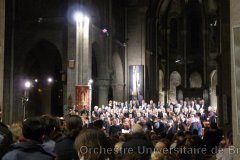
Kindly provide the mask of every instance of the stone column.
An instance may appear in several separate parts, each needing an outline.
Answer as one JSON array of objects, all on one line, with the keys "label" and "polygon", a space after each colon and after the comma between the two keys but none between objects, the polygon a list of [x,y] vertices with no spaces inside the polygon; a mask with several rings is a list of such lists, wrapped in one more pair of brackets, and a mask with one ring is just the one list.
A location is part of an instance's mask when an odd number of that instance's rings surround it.
[{"label": "stone column", "polygon": [[[3,90],[4,74],[4,48],[5,26],[5,0],[0,0],[0,112],[2,112],[3,108],[2,109],[3,105]],[[0,121],[1,119],[2,113],[0,113]]]},{"label": "stone column", "polygon": [[206,86],[207,80],[207,55],[206,40],[207,31],[204,27],[202,31],[203,39],[203,86]]},{"label": "stone column", "polygon": [[89,18],[83,15],[82,19],[79,19],[76,23],[76,69],[75,67],[76,75],[76,84],[80,84],[87,85],[88,83],[89,78],[90,80],[89,68],[91,68],[91,62],[89,54]]},{"label": "stone column", "polygon": [[[240,112],[239,99],[240,95],[239,91],[240,89],[239,85],[237,85],[239,82],[240,59],[239,48],[239,40],[238,42],[234,41],[234,36],[239,38],[239,33],[238,31],[238,35],[234,35],[233,31],[233,27],[239,27],[240,25],[240,5],[239,0],[234,0],[226,1],[228,0],[223,0],[222,2],[221,0],[222,6],[222,19],[226,22],[229,20],[229,11],[230,9],[230,30],[228,25],[229,23],[224,23],[221,30],[223,35],[222,41],[226,40],[227,38],[225,37],[229,32],[231,30],[232,31],[231,40],[231,51],[231,60],[229,64],[228,65],[231,65],[231,68],[230,73],[226,73],[230,70],[226,70],[223,74],[225,83],[226,83],[223,89],[224,90],[230,85],[230,89],[232,84],[232,96],[230,93],[230,96],[232,100],[232,117],[231,115],[232,121],[233,143],[234,148],[235,146],[235,151],[240,148],[240,140],[239,142],[240,136],[240,121],[239,116]],[[230,84],[226,82],[227,81],[229,77],[225,75],[229,75],[231,72],[231,79]],[[239,159],[239,150],[237,151],[238,155],[235,155],[235,160]],[[227,53],[229,52],[225,52],[226,47],[222,48],[220,48],[224,51],[221,53]],[[222,65],[227,65],[227,63],[226,58],[227,55],[225,55],[225,64]],[[229,4],[230,2],[230,7],[229,8]],[[235,52],[233,52],[234,50],[235,49]]]},{"label": "stone column", "polygon": [[98,105],[100,106],[109,104],[108,103],[108,93],[110,85],[110,80],[104,79],[99,79],[98,81],[97,79],[97,83],[96,81],[98,88]]},{"label": "stone column", "polygon": [[117,83],[119,84],[112,84],[113,90],[114,91],[113,96],[113,100],[116,101],[123,102],[124,100],[124,93],[125,85],[123,84]]},{"label": "stone column", "polygon": [[167,54],[167,67],[166,71],[167,70],[166,74],[167,84],[166,82],[167,95],[166,93],[167,99],[164,101],[167,102],[169,101],[170,87],[170,52],[169,54],[170,50],[170,44],[169,46],[170,42],[169,44],[170,40],[170,31],[167,27],[166,30],[166,42],[167,46],[166,50]]},{"label": "stone column", "polygon": [[[67,29],[68,34],[67,36],[68,42],[67,47],[68,45],[67,52],[68,63],[67,72],[67,95],[65,96],[70,97],[68,96],[72,97],[72,103],[69,103],[69,99],[67,103],[68,104],[74,104],[75,102],[75,92],[76,78],[76,74],[75,70],[77,66],[76,63],[76,22],[72,21],[68,24]],[[76,0],[69,0],[68,3],[69,7],[70,6],[75,3],[76,3]]]},{"label": "stone column", "polygon": [[[73,105],[75,102],[75,85],[88,85],[88,82],[91,78],[91,71],[92,65],[91,56],[90,41],[89,29],[91,29],[90,18],[86,16],[87,14],[83,12],[84,13],[80,13],[81,11],[80,9],[77,21],[73,22],[71,22],[73,23],[68,25],[68,58],[69,62],[73,62],[73,66],[68,66],[67,87],[67,97],[72,96]],[[68,3],[72,3],[75,1],[71,0],[73,1]]]},{"label": "stone column", "polygon": [[187,37],[188,39],[187,34],[187,19],[186,10],[184,10],[184,15],[183,30],[184,46],[184,87],[187,88],[187,59],[188,61],[187,56],[187,45],[188,47],[187,41]]}]

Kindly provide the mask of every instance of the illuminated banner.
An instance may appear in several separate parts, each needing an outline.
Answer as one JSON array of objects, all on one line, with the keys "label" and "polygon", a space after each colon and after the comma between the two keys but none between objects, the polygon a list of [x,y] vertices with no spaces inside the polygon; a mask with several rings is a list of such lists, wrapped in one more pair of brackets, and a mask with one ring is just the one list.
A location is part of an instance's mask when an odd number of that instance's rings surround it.
[{"label": "illuminated banner", "polygon": [[88,85],[79,85],[75,87],[76,91],[76,109],[79,111],[85,109],[85,110],[89,110],[90,100],[90,89]]},{"label": "illuminated banner", "polygon": [[132,65],[130,66],[129,67],[129,100],[133,100],[133,99],[141,101],[144,97],[144,66],[142,65]]}]

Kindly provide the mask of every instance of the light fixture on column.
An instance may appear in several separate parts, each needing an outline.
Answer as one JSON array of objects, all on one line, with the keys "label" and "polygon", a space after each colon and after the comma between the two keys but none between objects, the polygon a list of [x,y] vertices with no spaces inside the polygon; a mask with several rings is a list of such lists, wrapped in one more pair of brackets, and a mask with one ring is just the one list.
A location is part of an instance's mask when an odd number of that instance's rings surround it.
[{"label": "light fixture on column", "polygon": [[31,86],[31,82],[27,80],[28,81],[25,81],[24,85],[25,89],[29,89]]},{"label": "light fixture on column", "polygon": [[83,14],[84,13],[82,13],[78,11],[77,10],[74,14],[74,16],[73,16],[75,21],[78,22],[89,23],[90,20],[88,16]]},{"label": "light fixture on column", "polygon": [[47,80],[48,83],[52,83],[53,81],[53,80],[50,76]]},{"label": "light fixture on column", "polygon": [[94,82],[93,81],[91,78],[88,82],[88,85],[90,85]]},{"label": "light fixture on column", "polygon": [[75,11],[73,18],[74,16],[74,20],[77,22],[79,22],[83,21],[84,16],[83,15],[81,12],[77,11],[76,13]]},{"label": "light fixture on column", "polygon": [[107,29],[105,28],[103,28],[102,31],[102,33],[107,34],[105,35],[109,36],[109,33]]},{"label": "light fixture on column", "polygon": [[28,96],[29,92],[28,94],[30,88],[32,85],[30,81],[28,80],[26,80],[24,84],[24,93],[21,98],[22,99],[23,113],[23,120],[25,120],[26,116],[26,104],[29,100],[29,94]]}]

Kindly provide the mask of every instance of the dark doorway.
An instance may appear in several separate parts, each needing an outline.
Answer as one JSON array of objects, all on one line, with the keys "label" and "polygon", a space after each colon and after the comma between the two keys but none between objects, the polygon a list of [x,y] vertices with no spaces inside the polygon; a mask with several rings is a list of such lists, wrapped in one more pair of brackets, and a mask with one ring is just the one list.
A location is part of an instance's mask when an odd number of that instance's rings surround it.
[{"label": "dark doorway", "polygon": [[46,114],[52,114],[58,116],[63,115],[63,87],[61,79],[62,69],[62,63],[60,54],[58,50],[55,45],[45,40],[41,40],[33,46],[31,50],[29,51],[25,60],[25,66],[24,71],[25,75],[25,79],[29,80],[32,84],[32,86],[29,90],[29,101],[27,105],[26,112],[27,116],[30,116]]}]

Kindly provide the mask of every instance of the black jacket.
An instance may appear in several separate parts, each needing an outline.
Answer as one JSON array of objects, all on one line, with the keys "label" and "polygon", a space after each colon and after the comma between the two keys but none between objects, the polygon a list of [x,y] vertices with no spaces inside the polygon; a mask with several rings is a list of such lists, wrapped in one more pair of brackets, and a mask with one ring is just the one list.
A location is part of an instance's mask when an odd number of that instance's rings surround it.
[{"label": "black jacket", "polygon": [[3,155],[7,152],[10,146],[13,142],[12,138],[12,134],[11,132],[6,125],[0,122],[0,159],[1,159]]},{"label": "black jacket", "polygon": [[140,133],[137,133],[133,134],[131,139],[127,141],[123,144],[122,154],[130,154],[135,153],[139,155],[141,155],[141,160],[146,160],[150,159],[151,152],[153,151],[154,147],[152,143],[146,139],[145,135]]},{"label": "black jacket", "polygon": [[54,148],[56,155],[57,153],[57,159],[60,160],[77,160],[79,159],[77,153],[74,148],[74,140],[72,138],[65,136],[61,137],[58,141],[57,139],[55,146],[55,150]]},{"label": "black jacket", "polygon": [[54,160],[55,156],[53,153],[48,152],[42,148],[41,144],[35,143],[37,142],[29,141],[28,142],[18,143],[11,145],[10,150],[10,151],[5,154],[2,159],[3,160]]}]

